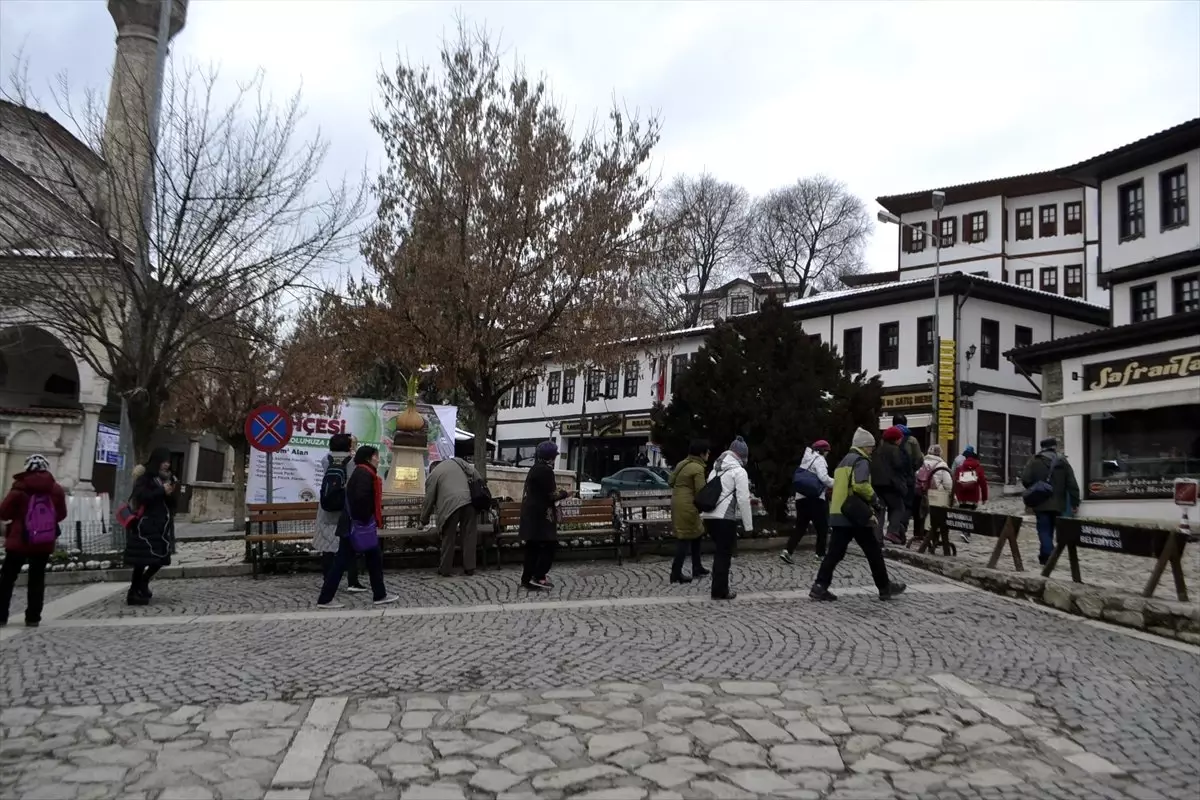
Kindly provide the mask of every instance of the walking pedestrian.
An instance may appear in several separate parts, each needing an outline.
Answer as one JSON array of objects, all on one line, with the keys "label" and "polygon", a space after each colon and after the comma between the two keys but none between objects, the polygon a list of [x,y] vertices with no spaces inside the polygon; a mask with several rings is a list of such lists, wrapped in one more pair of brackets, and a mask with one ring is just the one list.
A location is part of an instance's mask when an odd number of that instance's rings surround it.
[{"label": "walking pedestrian", "polygon": [[1026,491],[1023,498],[1034,511],[1039,542],[1039,563],[1045,565],[1053,551],[1056,522],[1059,517],[1070,513],[1080,504],[1080,491],[1073,469],[1066,459],[1057,453],[1057,440],[1052,437],[1040,441],[1040,451],[1025,466],[1021,479]]},{"label": "walking pedestrian", "polygon": [[[689,447],[689,455],[679,463],[669,477],[668,482],[672,489],[672,522],[677,542],[670,574],[670,582],[684,584],[710,574],[703,566],[701,556],[701,540],[704,534],[704,526],[695,503],[696,494],[703,489],[706,481],[707,462],[710,448],[706,440],[693,440]],[[690,577],[683,574],[682,568],[690,552],[692,569]]]},{"label": "walking pedestrian", "polygon": [[737,537],[737,523],[740,519],[745,533],[753,532],[753,523],[748,474],[745,468],[748,457],[748,444],[738,435],[726,451],[719,456],[707,480],[719,480],[721,489],[720,500],[712,511],[701,513],[706,532],[714,542],[715,551],[713,559],[711,597],[717,600],[733,600],[737,593],[729,589],[732,553]]},{"label": "walking pedestrian", "polygon": [[870,467],[873,490],[886,510],[886,523],[881,519],[882,540],[904,546],[910,505],[906,500],[910,481],[908,461],[901,449],[903,433],[898,426],[891,426],[883,432],[883,441],[873,452]]},{"label": "walking pedestrian", "polygon": [[916,477],[916,492],[919,500],[915,507],[914,526],[914,542],[925,537],[925,522],[929,514],[930,506],[944,507],[949,505],[953,481],[949,466],[942,457],[941,445],[933,444],[925,456]]},{"label": "walking pedestrian", "polygon": [[[953,472],[953,484],[954,498],[958,506],[967,510],[975,510],[980,504],[988,502],[989,492],[986,474],[973,447],[969,445],[963,452],[963,463]],[[969,542],[969,536],[963,532],[962,541]]]},{"label": "walking pedestrian", "polygon": [[133,606],[147,605],[154,595],[149,587],[150,581],[161,568],[170,564],[175,535],[173,519],[177,500],[176,490],[177,481],[171,470],[169,449],[156,447],[145,464],[134,467],[134,482],[130,500],[138,518],[128,527],[125,551],[125,564],[133,567],[130,587],[126,599],[127,604]]},{"label": "walking pedestrian", "polygon": [[[317,604],[318,608],[324,610],[344,608],[335,598],[342,576],[357,552],[361,552],[368,572],[375,606],[396,603],[399,598],[388,592],[384,581],[382,556],[377,537],[378,528],[383,527],[382,500],[382,481],[378,474],[379,450],[373,446],[365,445],[358,448],[354,457],[355,466],[346,483],[346,520],[339,524],[339,532],[344,530],[346,534],[339,539],[339,547],[330,570],[326,574]],[[374,532],[374,544],[369,543]]]},{"label": "walking pedestrian", "polygon": [[535,462],[528,472],[524,486],[519,529],[519,534],[525,545],[524,565],[521,580],[521,586],[530,591],[545,591],[554,587],[548,576],[557,547],[558,502],[568,497],[567,491],[558,489],[553,466],[558,456],[558,447],[553,441],[544,441],[535,447]]},{"label": "walking pedestrian", "polygon": [[[343,433],[332,435],[329,442],[329,452],[323,461],[322,482],[320,489],[313,546],[321,555],[322,586],[326,575],[333,566],[341,539],[348,534],[348,518],[345,514],[346,506],[346,485],[353,467],[352,435]],[[361,593],[368,590],[360,583],[357,565],[357,556],[350,558],[346,566],[347,593]]]},{"label": "walking pedestrian", "polygon": [[852,438],[852,448],[834,469],[834,484],[830,505],[830,521],[831,529],[829,549],[820,567],[810,594],[811,600],[832,601],[838,599],[829,589],[836,568],[844,557],[850,541],[856,541],[866,557],[881,600],[888,600],[906,590],[905,583],[890,580],[880,544],[875,534],[876,498],[872,483],[872,454],[875,443],[874,435],[859,427]]},{"label": "walking pedestrian", "polygon": [[431,515],[435,515],[440,529],[440,562],[438,572],[443,577],[450,577],[457,545],[461,539],[463,573],[468,576],[474,575],[476,567],[478,524],[478,513],[472,502],[470,482],[480,478],[474,466],[462,459],[456,457],[439,462],[431,471],[427,479],[424,505],[421,513],[420,522],[423,527],[429,523]]},{"label": "walking pedestrian", "polygon": [[67,516],[66,494],[50,472],[48,460],[39,453],[25,459],[23,471],[14,476],[11,488],[0,503],[0,521],[8,523],[4,541],[5,557],[0,569],[0,626],[7,625],[12,594],[22,567],[28,563],[27,602],[24,614],[26,627],[36,627],[40,624],[44,601],[45,571],[60,531],[59,525]]},{"label": "walking pedestrian", "polygon": [[822,558],[826,553],[828,526],[828,491],[834,485],[829,473],[827,459],[830,447],[827,440],[819,439],[806,449],[793,481],[795,492],[796,526],[779,558],[788,564],[794,564],[793,553],[811,523],[816,532],[815,555]]},{"label": "walking pedestrian", "polygon": [[923,499],[916,489],[916,474],[923,465],[924,455],[918,441],[912,434],[907,425],[907,417],[903,414],[896,414],[893,418],[893,425],[901,429],[902,437],[900,447],[902,455],[907,463],[907,470],[905,474],[907,479],[906,503],[908,512],[907,517],[913,521],[914,529],[914,538],[923,538],[923,518],[921,514],[921,506]]}]

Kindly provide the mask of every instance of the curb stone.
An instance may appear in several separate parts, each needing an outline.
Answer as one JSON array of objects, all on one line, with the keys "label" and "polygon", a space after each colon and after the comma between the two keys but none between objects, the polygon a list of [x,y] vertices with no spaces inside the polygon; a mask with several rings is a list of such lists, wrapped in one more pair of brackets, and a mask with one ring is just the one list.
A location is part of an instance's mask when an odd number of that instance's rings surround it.
[{"label": "curb stone", "polygon": [[1156,598],[1145,598],[1135,594],[1091,585],[1057,581],[1034,573],[1004,571],[966,563],[956,558],[923,554],[908,550],[888,547],[884,549],[885,557],[917,567],[941,576],[972,585],[1000,595],[1031,600],[1039,604],[1084,617],[1140,630],[1200,646],[1200,605]]}]

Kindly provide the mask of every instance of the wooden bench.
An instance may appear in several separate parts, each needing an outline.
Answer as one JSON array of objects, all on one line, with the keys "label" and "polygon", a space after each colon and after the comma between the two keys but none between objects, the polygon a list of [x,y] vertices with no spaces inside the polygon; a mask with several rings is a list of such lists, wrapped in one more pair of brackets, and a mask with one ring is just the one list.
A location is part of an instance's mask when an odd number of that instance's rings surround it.
[{"label": "wooden bench", "polygon": [[[257,577],[267,546],[276,543],[309,541],[314,537],[318,504],[314,502],[302,503],[248,504],[245,531],[246,557],[252,566],[252,574]],[[437,542],[440,534],[436,528],[427,530],[420,527],[419,518],[423,502],[421,498],[385,498],[383,502],[384,527],[378,533],[382,545],[387,541],[428,539],[431,544]],[[480,548],[484,556],[483,561],[486,567],[486,541],[494,538],[495,525],[491,517],[479,520]],[[499,563],[498,544],[491,542],[497,551],[497,566]]]},{"label": "wooden bench", "polygon": [[672,495],[671,491],[632,491],[619,494],[620,514],[624,526],[629,532],[628,536],[630,557],[637,559],[639,543],[650,539],[651,533],[657,533],[661,537],[668,536],[672,533],[673,525],[671,513]]},{"label": "wooden bench", "polygon": [[[621,542],[623,523],[617,512],[619,506],[612,497],[586,500],[568,498],[556,504],[558,511],[558,535],[560,539],[566,537],[591,538],[611,537],[613,550],[618,563],[622,564]],[[497,533],[493,538],[497,552],[497,565],[499,565],[499,548],[502,541],[510,541],[519,535],[521,504],[518,500],[499,503]]]}]

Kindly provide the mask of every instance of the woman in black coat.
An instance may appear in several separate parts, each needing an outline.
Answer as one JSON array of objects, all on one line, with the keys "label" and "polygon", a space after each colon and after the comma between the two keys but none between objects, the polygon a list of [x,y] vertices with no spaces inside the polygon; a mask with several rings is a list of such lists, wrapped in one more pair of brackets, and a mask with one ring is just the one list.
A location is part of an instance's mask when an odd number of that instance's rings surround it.
[{"label": "woman in black coat", "polygon": [[567,493],[557,488],[553,464],[559,453],[555,442],[546,441],[538,445],[535,452],[535,463],[530,469],[525,482],[519,529],[520,538],[525,542],[525,557],[521,585],[528,590],[541,591],[550,589],[553,585],[547,578],[557,546],[557,510],[555,503],[567,497]]},{"label": "woman in black coat", "polygon": [[134,468],[134,483],[131,494],[131,505],[140,516],[128,530],[125,552],[125,563],[133,568],[131,583],[127,596],[128,605],[147,605],[152,597],[149,582],[159,569],[170,564],[174,533],[173,518],[177,500],[175,492],[177,484],[170,467],[170,452],[165,448],[156,448],[145,464]]}]

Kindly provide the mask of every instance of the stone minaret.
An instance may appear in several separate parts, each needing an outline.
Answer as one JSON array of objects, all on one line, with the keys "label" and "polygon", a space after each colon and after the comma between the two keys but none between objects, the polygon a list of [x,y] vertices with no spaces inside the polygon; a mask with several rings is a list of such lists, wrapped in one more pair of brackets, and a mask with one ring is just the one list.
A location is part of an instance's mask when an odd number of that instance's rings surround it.
[{"label": "stone minaret", "polygon": [[[115,233],[131,248],[136,248],[140,226],[140,200],[150,162],[150,114],[158,79],[157,51],[162,0],[108,0],[108,9],[116,25],[116,48],[103,141],[103,155],[111,171],[108,186],[110,222],[116,229]],[[168,38],[173,38],[186,24],[187,0],[173,0]]]}]

